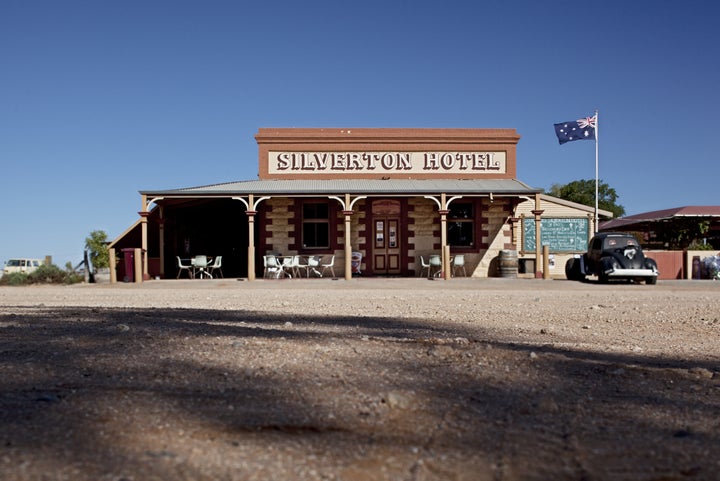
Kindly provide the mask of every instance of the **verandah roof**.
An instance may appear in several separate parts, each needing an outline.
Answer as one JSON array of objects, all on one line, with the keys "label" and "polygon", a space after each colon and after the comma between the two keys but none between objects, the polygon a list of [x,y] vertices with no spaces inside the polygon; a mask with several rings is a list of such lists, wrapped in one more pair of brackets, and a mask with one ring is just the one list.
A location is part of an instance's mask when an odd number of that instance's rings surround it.
[{"label": "verandah roof", "polygon": [[168,190],[140,190],[141,195],[180,197],[249,195],[327,195],[350,194],[377,195],[429,195],[445,193],[459,195],[529,195],[542,192],[542,189],[533,188],[522,182],[515,179],[471,179],[463,180],[441,179],[389,179],[385,180],[373,179],[336,179],[331,180],[250,180]]}]

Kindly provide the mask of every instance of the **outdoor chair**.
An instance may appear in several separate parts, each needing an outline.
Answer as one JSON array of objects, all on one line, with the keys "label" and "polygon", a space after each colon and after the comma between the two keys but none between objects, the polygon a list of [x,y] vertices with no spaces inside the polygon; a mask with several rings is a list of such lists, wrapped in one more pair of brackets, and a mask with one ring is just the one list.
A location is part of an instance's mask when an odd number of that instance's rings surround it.
[{"label": "outdoor chair", "polygon": [[213,261],[213,263],[209,264],[207,267],[209,273],[212,277],[215,273],[215,270],[219,272],[221,278],[224,278],[221,267],[222,265],[222,256],[216,256]]},{"label": "outdoor chair", "polygon": [[298,255],[292,256],[292,261],[291,265],[292,267],[292,272],[297,279],[301,277],[300,273],[301,269],[307,270],[307,265],[302,262],[302,256]]},{"label": "outdoor chair", "polygon": [[436,254],[432,254],[434,255],[430,255],[429,260],[430,267],[429,272],[429,277],[436,276],[440,276],[442,273],[442,263],[441,256]]},{"label": "outdoor chair", "polygon": [[418,274],[419,277],[422,277],[425,270],[427,270],[427,274],[429,278],[430,276],[430,269],[431,267],[429,262],[426,262],[423,256],[420,256],[420,262],[421,268]]},{"label": "outdoor chair", "polygon": [[454,257],[452,266],[453,270],[453,276],[455,276],[457,272],[458,269],[461,269],[464,277],[468,276],[467,275],[465,269],[465,263],[464,256],[465,255],[461,254],[459,255],[455,255]]},{"label": "outdoor chair", "polygon": [[190,279],[194,278],[193,266],[190,264],[183,264],[182,259],[178,256],[176,256],[178,265],[178,273],[176,278],[179,279],[182,273],[182,272],[187,271],[188,275]]},{"label": "outdoor chair", "polygon": [[283,270],[283,275],[287,276],[288,278],[292,279],[295,268],[294,260],[294,256],[282,256],[281,266]]},{"label": "outdoor chair", "polygon": [[321,273],[321,277],[324,276],[327,270],[331,270],[330,271],[333,277],[335,277],[334,268],[334,260],[335,256],[333,255],[332,255],[329,262],[327,263],[322,263],[321,266],[322,268]]},{"label": "outdoor chair", "polygon": [[310,277],[311,273],[318,277],[322,277],[321,272],[317,269],[321,267],[321,257],[319,256],[312,255],[307,258],[307,264],[305,265],[306,273],[306,277]]},{"label": "outdoor chair", "polygon": [[264,267],[264,278],[268,278],[272,276],[278,278],[280,275],[281,268],[275,255],[263,255]]}]

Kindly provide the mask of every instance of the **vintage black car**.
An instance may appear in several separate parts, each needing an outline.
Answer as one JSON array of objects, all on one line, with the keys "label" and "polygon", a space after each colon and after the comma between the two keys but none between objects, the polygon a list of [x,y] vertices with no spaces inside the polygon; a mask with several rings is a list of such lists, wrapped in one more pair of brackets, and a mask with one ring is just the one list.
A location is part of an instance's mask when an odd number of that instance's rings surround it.
[{"label": "vintage black car", "polygon": [[655,284],[658,277],[658,269],[655,260],[645,257],[640,244],[633,235],[619,232],[598,233],[591,239],[587,253],[581,256],[569,259],[565,267],[566,277],[570,280],[585,280],[586,276],[597,276],[600,283],[605,283],[612,279],[643,281],[647,284]]}]

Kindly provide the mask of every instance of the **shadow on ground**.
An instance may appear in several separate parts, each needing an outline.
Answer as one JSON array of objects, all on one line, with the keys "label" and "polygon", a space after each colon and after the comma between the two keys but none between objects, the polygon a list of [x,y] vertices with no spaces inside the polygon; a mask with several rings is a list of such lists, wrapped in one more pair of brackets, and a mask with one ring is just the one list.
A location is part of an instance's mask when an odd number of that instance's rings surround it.
[{"label": "shadow on ground", "polygon": [[426,319],[401,320],[378,317],[287,316],[239,310],[59,308],[18,307],[15,314],[0,316],[0,479],[499,479],[712,479],[718,469],[717,453],[720,446],[720,385],[712,364],[687,363],[683,359],[610,354],[554,348],[544,343],[515,345],[479,328],[463,328]]}]

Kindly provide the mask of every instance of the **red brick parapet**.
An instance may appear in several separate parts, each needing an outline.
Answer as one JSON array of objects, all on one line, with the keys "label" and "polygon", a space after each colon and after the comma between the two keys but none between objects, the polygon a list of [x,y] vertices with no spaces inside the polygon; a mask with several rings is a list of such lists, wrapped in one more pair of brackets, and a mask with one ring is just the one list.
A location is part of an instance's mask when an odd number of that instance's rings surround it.
[{"label": "red brick parapet", "polygon": [[259,179],[340,179],[355,178],[378,179],[438,178],[456,179],[460,173],[436,168],[429,168],[409,171],[387,168],[359,169],[354,165],[342,170],[325,169],[320,171],[308,166],[273,173],[270,168],[270,153],[337,153],[342,155],[360,153],[374,154],[393,153],[437,153],[441,155],[459,155],[457,162],[466,162],[465,153],[475,160],[474,154],[481,155],[476,159],[485,159],[484,153],[491,153],[504,158],[504,167],[499,172],[482,163],[486,160],[476,160],[489,167],[477,170],[467,168],[462,171],[462,178],[512,179],[516,177],[516,149],[520,136],[515,129],[447,129],[349,128],[261,128],[255,136],[259,154]]}]

